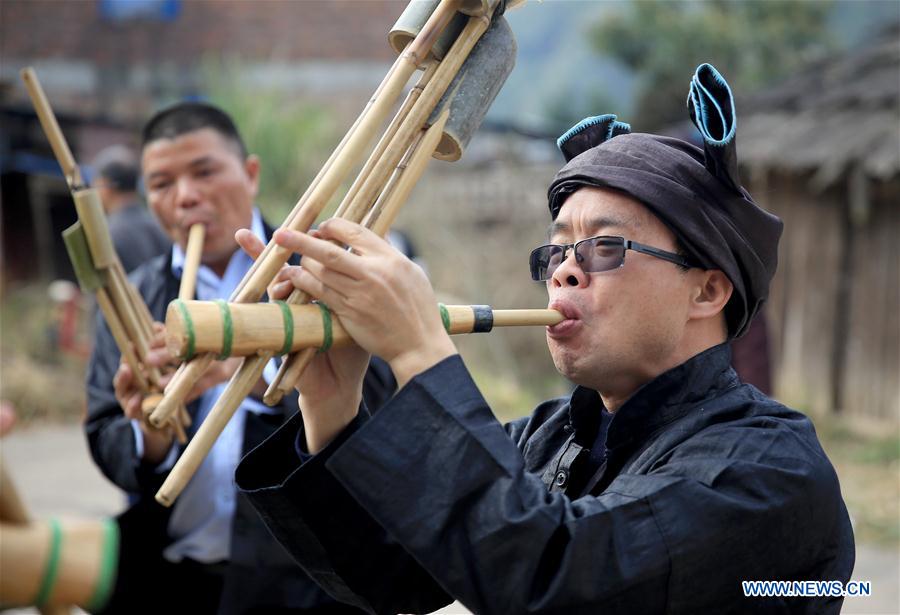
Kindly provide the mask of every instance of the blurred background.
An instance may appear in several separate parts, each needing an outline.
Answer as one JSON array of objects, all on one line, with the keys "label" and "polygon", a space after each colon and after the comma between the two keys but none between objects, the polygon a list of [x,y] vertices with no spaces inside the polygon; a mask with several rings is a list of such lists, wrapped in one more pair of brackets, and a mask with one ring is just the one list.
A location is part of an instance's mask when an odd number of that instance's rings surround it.
[{"label": "blurred background", "polygon": [[[518,41],[518,63],[461,161],[433,163],[399,219],[445,303],[484,303],[499,307],[544,307],[544,288],[528,281],[528,251],[545,240],[547,185],[563,161],[554,139],[585,116],[614,113],[638,130],[695,138],[684,104],[692,69],[703,60],[714,63],[736,91],[741,177],[758,203],[785,219],[778,272],[765,313],[768,351],[753,350],[770,372],[772,395],[812,416],[839,475],[864,553],[859,564],[888,577],[887,602],[856,601],[849,612],[900,612],[897,557],[900,538],[900,17],[897,0],[544,1],[529,1],[506,14]],[[34,471],[25,494],[39,511],[107,511],[119,502],[98,476],[78,493],[59,493],[52,464],[40,468],[39,450],[56,459],[69,452],[92,472],[78,429],[84,406],[83,372],[92,337],[92,302],[79,294],[59,233],[77,219],[69,193],[17,73],[26,65],[35,67],[77,160],[84,164],[111,144],[137,145],[139,126],[161,105],[189,98],[208,99],[230,112],[263,166],[260,205],[269,222],[280,223],[368,99],[394,59],[386,34],[406,5],[401,0],[0,0],[0,207],[3,213],[0,270],[0,397],[16,406],[20,427],[4,444],[14,474]],[[462,354],[499,417],[507,419],[529,412],[539,400],[568,392],[549,359],[541,329],[456,338]]]}]

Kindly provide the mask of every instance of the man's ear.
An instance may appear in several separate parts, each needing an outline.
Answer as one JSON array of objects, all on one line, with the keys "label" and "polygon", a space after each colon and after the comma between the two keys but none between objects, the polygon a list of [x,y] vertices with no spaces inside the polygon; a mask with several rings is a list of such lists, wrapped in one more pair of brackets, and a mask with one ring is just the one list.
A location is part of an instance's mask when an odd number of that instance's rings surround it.
[{"label": "man's ear", "polygon": [[249,154],[244,161],[244,168],[252,187],[253,196],[256,197],[258,193],[259,183],[260,165],[261,165],[259,157],[254,154]]},{"label": "man's ear", "polygon": [[723,312],[724,308],[733,293],[733,284],[721,270],[693,270],[694,274],[698,277],[696,285],[693,290],[689,312],[689,317],[695,319],[701,319],[713,317]]}]

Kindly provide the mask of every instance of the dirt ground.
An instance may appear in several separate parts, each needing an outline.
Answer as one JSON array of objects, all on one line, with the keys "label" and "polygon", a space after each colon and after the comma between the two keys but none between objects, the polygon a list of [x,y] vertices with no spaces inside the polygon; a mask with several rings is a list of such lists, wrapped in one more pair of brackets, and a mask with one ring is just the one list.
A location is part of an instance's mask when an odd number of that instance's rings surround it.
[{"label": "dirt ground", "polygon": [[[14,429],[12,433],[0,442],[2,456],[32,514],[37,517],[58,516],[76,516],[97,518],[115,514],[124,508],[124,499],[121,493],[100,474],[90,459],[85,440],[78,425],[66,424]],[[857,546],[857,561],[853,579],[871,581],[873,595],[869,597],[847,599],[842,613],[855,614],[900,614],[900,554],[896,550],[866,544]],[[439,613],[468,613],[464,608],[457,604],[443,609]],[[19,610],[14,613],[38,613],[34,610]]]}]

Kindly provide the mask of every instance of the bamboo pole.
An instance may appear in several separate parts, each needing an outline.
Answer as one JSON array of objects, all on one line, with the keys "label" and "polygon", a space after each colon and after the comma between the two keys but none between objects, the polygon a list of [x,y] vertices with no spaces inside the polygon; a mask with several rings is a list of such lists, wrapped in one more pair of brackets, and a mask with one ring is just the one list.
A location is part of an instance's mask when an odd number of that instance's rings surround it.
[{"label": "bamboo pole", "polygon": [[55,155],[61,167],[67,182],[72,190],[81,188],[84,184],[79,169],[64,137],[42,87],[34,71],[30,66],[20,71],[20,75],[25,84],[40,122]]},{"label": "bamboo pole", "polygon": [[151,389],[141,368],[141,364],[134,352],[132,345],[115,309],[105,289],[101,288],[96,291],[96,299],[103,315],[126,363],[132,371],[135,380],[140,390],[145,393],[149,393]]}]

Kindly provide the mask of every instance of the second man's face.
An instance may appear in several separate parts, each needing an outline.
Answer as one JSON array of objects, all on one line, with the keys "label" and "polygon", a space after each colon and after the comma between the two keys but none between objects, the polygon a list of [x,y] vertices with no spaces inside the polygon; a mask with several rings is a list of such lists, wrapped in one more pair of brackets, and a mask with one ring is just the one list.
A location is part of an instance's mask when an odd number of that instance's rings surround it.
[{"label": "second man's face", "polygon": [[254,156],[242,160],[235,144],[213,129],[205,128],[180,135],[172,139],[158,139],[148,144],[142,152],[142,171],[149,206],[173,241],[184,247],[186,243],[189,229],[195,223],[203,224],[206,228],[202,262],[222,275],[231,256],[237,248],[233,235],[238,229],[251,227],[252,210],[258,187],[259,162]]}]

